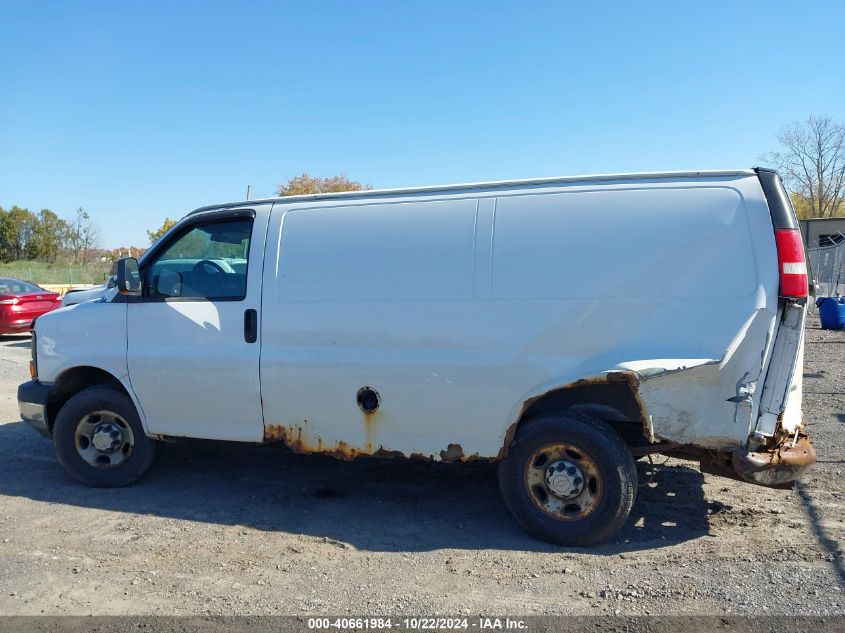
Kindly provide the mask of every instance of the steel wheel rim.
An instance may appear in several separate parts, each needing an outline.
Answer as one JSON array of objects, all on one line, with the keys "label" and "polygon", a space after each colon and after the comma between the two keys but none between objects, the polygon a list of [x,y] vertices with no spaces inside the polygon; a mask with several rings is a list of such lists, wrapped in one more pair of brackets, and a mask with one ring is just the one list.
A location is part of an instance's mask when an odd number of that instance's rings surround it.
[{"label": "steel wheel rim", "polygon": [[91,413],[83,417],[77,425],[74,436],[74,442],[78,455],[91,466],[100,469],[112,468],[121,465],[131,456],[134,446],[134,435],[130,426],[123,417],[111,411],[102,410]]},{"label": "steel wheel rim", "polygon": [[[597,464],[587,452],[574,445],[562,442],[542,446],[534,451],[526,462],[525,473],[525,484],[530,500],[545,514],[557,520],[570,521],[585,519],[599,506],[603,493],[602,478]],[[562,484],[549,475],[549,468],[559,469],[563,464],[567,464],[563,471],[570,481]],[[550,479],[556,486],[557,493],[549,486]],[[573,466],[575,470],[574,474],[568,474],[572,470],[567,466]],[[581,484],[576,483],[580,475]]]}]

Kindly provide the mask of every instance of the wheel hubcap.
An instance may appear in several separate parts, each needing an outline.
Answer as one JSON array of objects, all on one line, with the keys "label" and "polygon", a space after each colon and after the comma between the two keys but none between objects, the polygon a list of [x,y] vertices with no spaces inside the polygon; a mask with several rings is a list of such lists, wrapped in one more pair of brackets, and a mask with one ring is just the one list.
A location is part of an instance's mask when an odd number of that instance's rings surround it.
[{"label": "wheel hubcap", "polygon": [[97,450],[104,452],[111,452],[117,449],[121,445],[122,434],[118,427],[110,422],[97,425],[92,436],[92,443]]},{"label": "wheel hubcap", "polygon": [[561,498],[566,499],[574,498],[581,494],[584,484],[584,479],[583,474],[579,467],[568,460],[558,460],[553,463],[547,468],[547,472],[545,480],[548,488],[553,494]]},{"label": "wheel hubcap", "polygon": [[557,443],[543,446],[534,451],[527,462],[525,472],[525,484],[532,502],[545,513],[558,520],[572,520],[583,519],[594,511],[599,505],[603,492],[601,475],[597,463],[581,448],[565,443]]},{"label": "wheel hubcap", "polygon": [[134,436],[128,423],[120,416],[113,412],[107,411],[97,411],[86,416],[80,420],[75,433],[75,444],[78,454],[89,464],[97,468],[106,468],[120,465],[128,459],[134,446]]}]

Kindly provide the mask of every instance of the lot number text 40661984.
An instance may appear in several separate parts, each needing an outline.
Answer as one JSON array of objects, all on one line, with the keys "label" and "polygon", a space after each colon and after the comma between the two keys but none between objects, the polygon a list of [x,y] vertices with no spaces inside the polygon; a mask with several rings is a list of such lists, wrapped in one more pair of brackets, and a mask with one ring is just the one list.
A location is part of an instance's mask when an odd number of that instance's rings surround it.
[{"label": "lot number text 40661984", "polygon": [[341,618],[308,618],[307,623],[308,629],[313,630],[387,630],[391,629],[406,630],[525,630],[527,625],[523,620],[507,618],[498,618],[480,617],[475,619],[463,618],[433,617],[411,617],[397,618],[375,617],[345,617]]}]

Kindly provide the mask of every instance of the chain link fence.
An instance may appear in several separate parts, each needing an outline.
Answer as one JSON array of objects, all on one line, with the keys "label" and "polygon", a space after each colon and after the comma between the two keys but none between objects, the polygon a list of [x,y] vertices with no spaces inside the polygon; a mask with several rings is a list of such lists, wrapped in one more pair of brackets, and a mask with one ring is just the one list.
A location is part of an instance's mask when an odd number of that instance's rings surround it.
[{"label": "chain link fence", "polygon": [[[816,297],[828,297],[840,295],[845,295],[845,235],[836,244],[823,246],[810,246],[807,250],[807,254],[811,272],[816,281]],[[815,312],[815,304],[810,308]]]}]

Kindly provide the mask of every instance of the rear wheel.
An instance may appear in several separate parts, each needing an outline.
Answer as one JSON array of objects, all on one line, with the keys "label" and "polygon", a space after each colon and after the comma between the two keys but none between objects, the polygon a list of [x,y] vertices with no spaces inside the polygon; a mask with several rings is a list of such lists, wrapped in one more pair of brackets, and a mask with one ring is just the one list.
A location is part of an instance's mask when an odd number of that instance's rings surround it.
[{"label": "rear wheel", "polygon": [[130,398],[117,390],[101,387],[92,387],[77,393],[61,408],[53,428],[54,445],[58,459],[70,475],[85,485],[96,487],[120,487],[132,484],[144,475],[152,463],[155,453],[155,442],[146,436],[134,405]]},{"label": "rear wheel", "polygon": [[577,412],[569,412],[559,415],[544,415],[527,420],[520,425],[513,445],[499,468],[499,483],[504,500],[518,522],[534,536],[553,543],[574,546],[592,545],[610,538],[624,523],[633,507],[637,486],[637,470],[630,451],[618,433],[602,421]]}]

